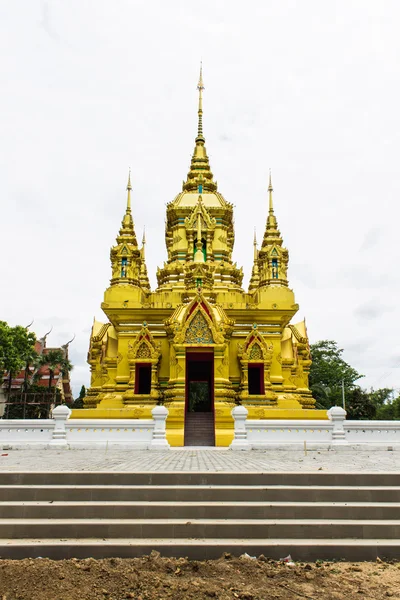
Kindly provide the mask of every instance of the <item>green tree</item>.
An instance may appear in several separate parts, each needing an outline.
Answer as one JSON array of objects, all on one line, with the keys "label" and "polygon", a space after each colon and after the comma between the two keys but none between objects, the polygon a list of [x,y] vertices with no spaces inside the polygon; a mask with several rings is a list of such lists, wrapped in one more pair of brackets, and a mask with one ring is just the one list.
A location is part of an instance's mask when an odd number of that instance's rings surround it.
[{"label": "green tree", "polygon": [[356,420],[369,420],[374,418],[376,414],[376,407],[371,400],[369,393],[356,386],[355,388],[350,391],[347,397],[346,402],[347,419]]},{"label": "green tree", "polygon": [[[51,390],[53,382],[55,369],[59,368],[63,375],[69,373],[73,368],[71,363],[65,356],[64,352],[60,349],[55,349],[43,354],[39,357],[38,364],[39,368],[43,367],[47,367],[49,371],[49,376],[48,389]],[[40,379],[40,374],[38,376]]]},{"label": "green tree", "polygon": [[379,420],[391,420],[400,419],[400,397],[398,397],[393,389],[389,388],[382,388],[375,390],[372,388],[369,393],[370,400],[376,408],[376,414],[375,418]]},{"label": "green tree", "polygon": [[360,374],[342,358],[343,349],[338,348],[337,343],[331,340],[323,340],[311,345],[312,364],[310,371],[310,387],[317,402],[317,406],[321,408],[329,408],[332,406],[342,404],[342,382],[344,382],[345,393],[346,397],[355,386],[355,382],[364,376]]},{"label": "green tree", "polygon": [[85,398],[86,394],[86,389],[84,385],[82,385],[78,398],[75,399],[72,405],[72,408],[78,408],[80,409],[84,407],[83,399]]},{"label": "green tree", "polygon": [[11,399],[11,392],[12,380],[18,373],[35,359],[37,355],[34,350],[34,346],[36,339],[34,334],[28,331],[26,327],[20,326],[10,327],[5,321],[0,321],[0,371],[7,373],[8,382],[7,389],[7,398],[9,404]]}]

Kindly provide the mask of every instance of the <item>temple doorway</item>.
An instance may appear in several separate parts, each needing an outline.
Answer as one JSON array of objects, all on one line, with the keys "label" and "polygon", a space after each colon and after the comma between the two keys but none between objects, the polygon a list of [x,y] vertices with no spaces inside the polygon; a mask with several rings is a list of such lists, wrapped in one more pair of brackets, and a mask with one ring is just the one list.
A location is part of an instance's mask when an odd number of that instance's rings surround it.
[{"label": "temple doorway", "polygon": [[213,352],[187,351],[186,358],[186,396],[185,433],[184,442],[185,446],[215,446],[214,417],[214,356]]}]

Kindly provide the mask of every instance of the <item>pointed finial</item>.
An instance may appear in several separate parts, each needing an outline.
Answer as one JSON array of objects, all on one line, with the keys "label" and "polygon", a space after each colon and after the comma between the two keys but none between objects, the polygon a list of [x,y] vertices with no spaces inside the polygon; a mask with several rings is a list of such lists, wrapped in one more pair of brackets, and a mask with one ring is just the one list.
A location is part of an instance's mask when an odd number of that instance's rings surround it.
[{"label": "pointed finial", "polygon": [[255,227],[254,229],[254,239],[253,243],[254,249],[254,260],[257,260],[258,256],[257,246],[256,229]]},{"label": "pointed finial", "polygon": [[131,207],[131,192],[132,188],[131,181],[131,170],[129,167],[129,173],[128,177],[127,190],[128,194],[127,195],[127,211],[129,211],[130,213]]},{"label": "pointed finial", "polygon": [[269,185],[268,189],[269,193],[269,212],[272,213],[273,213],[273,198],[272,194],[273,190],[272,183],[271,168],[269,171]]},{"label": "pointed finial", "polygon": [[197,88],[199,92],[198,118],[198,137],[203,137],[202,118],[203,111],[202,108],[202,92],[204,89],[203,79],[202,74],[202,63],[201,61],[200,68],[200,73]]},{"label": "pointed finial", "polygon": [[253,242],[255,246],[257,244],[256,231],[256,227],[254,227],[254,242]]},{"label": "pointed finial", "polygon": [[143,247],[146,243],[145,230],[145,225],[143,229],[142,243]]},{"label": "pointed finial", "polygon": [[204,88],[203,80],[202,75],[202,62],[201,60],[200,67],[200,71],[199,80],[197,88],[199,90],[203,90]]}]

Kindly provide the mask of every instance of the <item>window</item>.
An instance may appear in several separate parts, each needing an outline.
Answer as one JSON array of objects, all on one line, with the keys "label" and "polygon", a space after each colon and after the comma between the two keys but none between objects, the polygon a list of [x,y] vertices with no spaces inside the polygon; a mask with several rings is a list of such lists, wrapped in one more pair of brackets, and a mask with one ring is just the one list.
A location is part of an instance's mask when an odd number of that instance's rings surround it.
[{"label": "window", "polygon": [[248,387],[249,395],[264,395],[264,364],[248,364]]},{"label": "window", "polygon": [[127,269],[127,258],[125,257],[123,257],[121,261],[121,277],[126,277]]},{"label": "window", "polygon": [[136,364],[135,385],[135,394],[150,394],[151,390],[151,364]]},{"label": "window", "polygon": [[279,277],[278,264],[278,260],[277,258],[273,258],[272,261],[272,278],[274,279],[278,279]]}]

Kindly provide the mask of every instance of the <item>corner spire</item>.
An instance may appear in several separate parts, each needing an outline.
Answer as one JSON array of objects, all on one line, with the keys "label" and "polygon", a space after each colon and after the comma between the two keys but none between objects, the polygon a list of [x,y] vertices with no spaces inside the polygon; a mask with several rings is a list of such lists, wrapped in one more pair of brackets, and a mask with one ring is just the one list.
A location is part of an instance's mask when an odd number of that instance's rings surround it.
[{"label": "corner spire", "polygon": [[277,220],[274,213],[272,195],[273,191],[271,173],[270,171],[268,188],[269,196],[269,211],[267,219],[266,226],[260,250],[258,253],[258,260],[260,276],[260,287],[271,285],[288,286],[287,274],[288,262],[289,258],[287,249],[283,247],[283,241],[278,226]]},{"label": "corner spire", "polygon": [[132,189],[131,180],[131,170],[129,169],[127,188],[127,201],[126,210],[122,220],[121,227],[119,232],[119,236],[117,237],[117,241],[125,240],[126,242],[134,244],[137,248],[137,243],[135,234],[134,230],[134,226],[131,209],[131,193]]},{"label": "corner spire", "polygon": [[280,246],[282,246],[282,239],[279,231],[276,217],[274,213],[273,202],[273,191],[272,182],[271,171],[270,169],[269,178],[269,183],[268,187],[269,197],[269,211],[267,219],[265,232],[261,246],[261,251],[264,251],[265,248],[273,244]]}]

